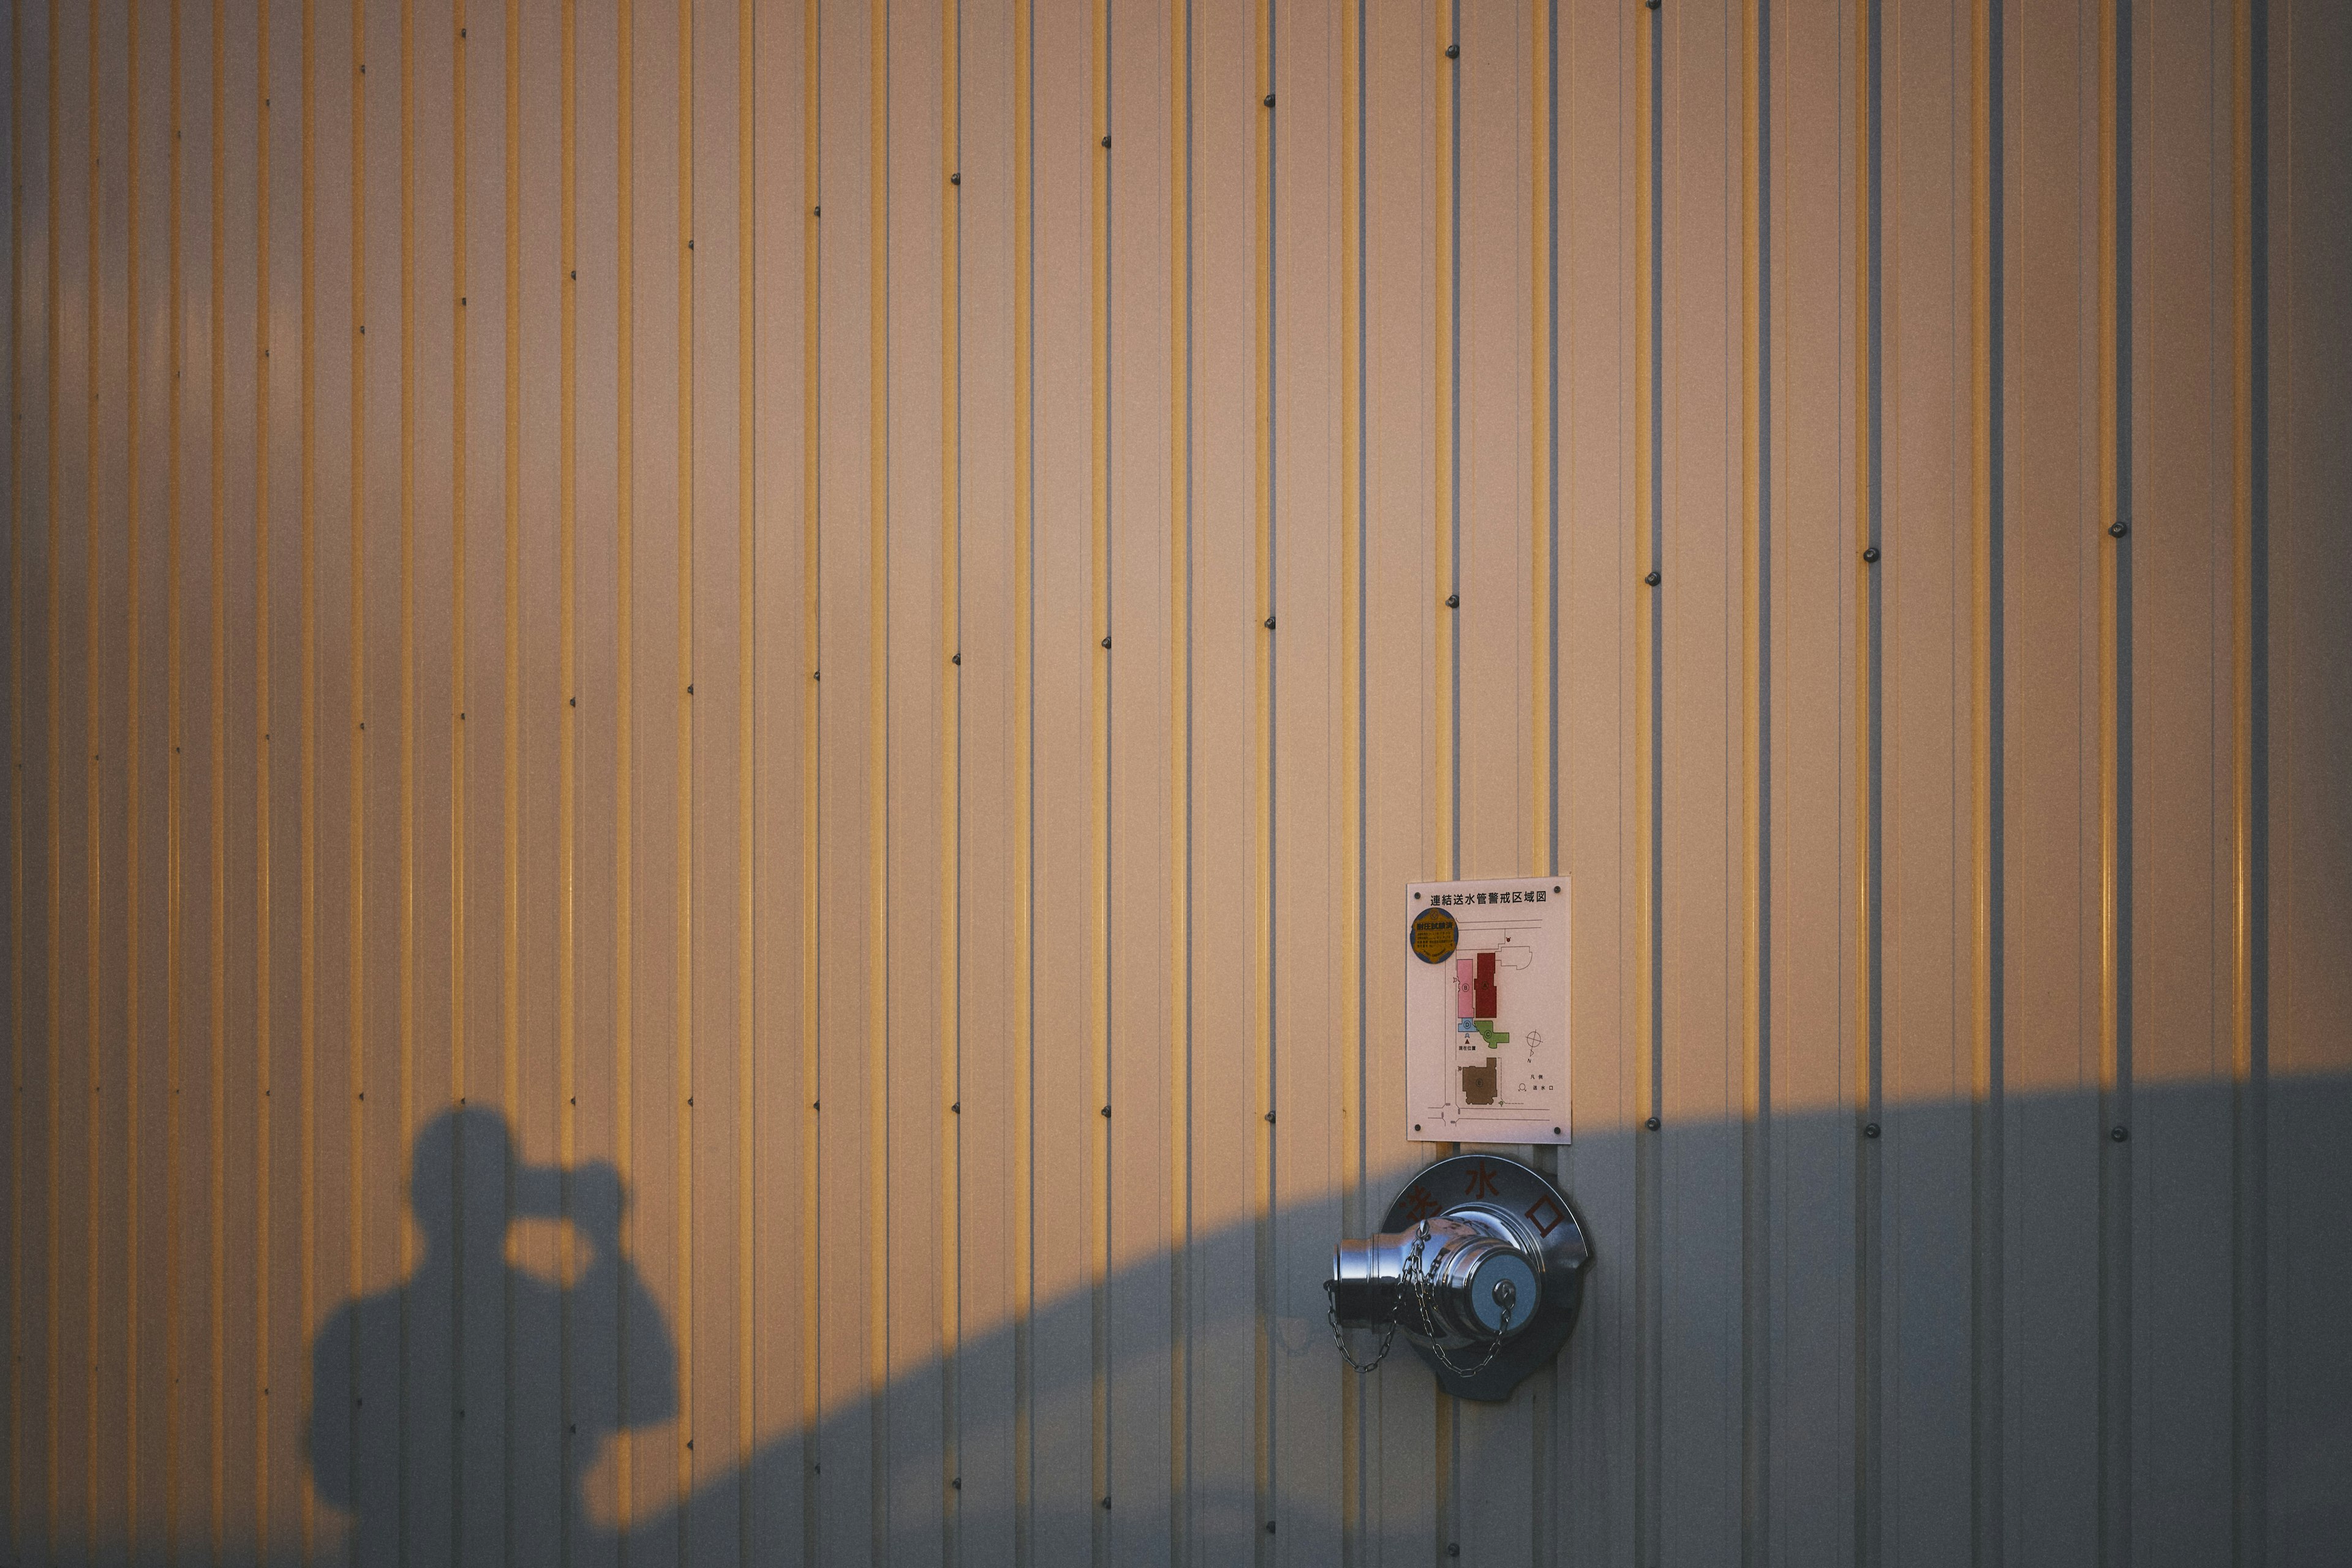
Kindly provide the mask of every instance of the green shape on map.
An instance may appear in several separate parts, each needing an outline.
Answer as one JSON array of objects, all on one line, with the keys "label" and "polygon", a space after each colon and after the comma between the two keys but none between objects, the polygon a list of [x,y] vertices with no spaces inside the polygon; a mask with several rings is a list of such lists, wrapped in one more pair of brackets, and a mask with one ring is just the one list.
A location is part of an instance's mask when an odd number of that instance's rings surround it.
[{"label": "green shape on map", "polygon": [[1500,1046],[1509,1043],[1510,1036],[1507,1032],[1500,1032],[1492,1027],[1492,1019],[1478,1019],[1474,1021],[1478,1033],[1491,1045]]}]

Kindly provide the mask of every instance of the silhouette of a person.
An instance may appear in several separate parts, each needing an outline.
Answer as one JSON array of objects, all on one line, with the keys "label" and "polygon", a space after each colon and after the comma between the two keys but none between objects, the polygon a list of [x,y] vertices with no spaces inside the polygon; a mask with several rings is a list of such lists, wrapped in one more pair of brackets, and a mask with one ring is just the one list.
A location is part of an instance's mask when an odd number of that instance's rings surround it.
[{"label": "silhouette of a person", "polygon": [[[598,1161],[570,1169],[526,1165],[518,1159],[504,1116],[475,1107],[445,1111],[419,1131],[413,1146],[408,1195],[425,1248],[412,1275],[394,1288],[344,1305],[315,1337],[308,1451],[318,1496],[351,1516],[357,1562],[439,1561],[452,1554],[469,1476],[497,1487],[509,1458],[561,1473],[562,1518],[543,1521],[577,1538],[600,1530],[585,1514],[580,1484],[612,1434],[677,1415],[676,1352],[659,1308],[620,1247],[620,1220],[628,1197],[615,1170]],[[506,1262],[507,1234],[518,1218],[567,1219],[590,1255],[567,1289]],[[504,1418],[499,1440],[480,1451],[466,1439],[467,1399]]]}]

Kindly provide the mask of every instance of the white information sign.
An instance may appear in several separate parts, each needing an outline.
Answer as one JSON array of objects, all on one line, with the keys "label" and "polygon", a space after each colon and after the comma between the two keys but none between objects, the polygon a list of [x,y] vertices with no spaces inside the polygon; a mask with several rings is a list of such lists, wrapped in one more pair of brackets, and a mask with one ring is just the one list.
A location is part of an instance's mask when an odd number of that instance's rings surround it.
[{"label": "white information sign", "polygon": [[1570,1142],[1569,1064],[1570,917],[1566,878],[1410,884],[1403,911],[1408,1138],[1418,1141],[1560,1144]]}]

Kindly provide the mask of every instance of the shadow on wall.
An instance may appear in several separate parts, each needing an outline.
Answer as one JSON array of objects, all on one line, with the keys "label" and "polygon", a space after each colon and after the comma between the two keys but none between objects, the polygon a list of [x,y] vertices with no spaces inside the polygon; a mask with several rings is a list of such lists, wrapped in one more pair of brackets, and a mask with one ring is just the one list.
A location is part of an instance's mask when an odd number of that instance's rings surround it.
[{"label": "shadow on wall", "polygon": [[[614,1433],[667,1422],[677,1415],[677,1352],[662,1310],[621,1248],[621,1219],[629,1197],[614,1166],[598,1161],[570,1169],[521,1163],[504,1115],[484,1108],[446,1110],[420,1131],[412,1148],[409,1196],[425,1252],[403,1284],[346,1305],[320,1331],[312,1344],[312,1397],[306,1440],[317,1495],[348,1515],[363,1559],[406,1539],[437,1547],[456,1542],[465,1448],[416,1464],[415,1424],[452,1416],[461,1425],[469,1387],[467,1335],[484,1329],[499,1336],[496,1364],[506,1365],[508,1346],[561,1347],[561,1357],[519,1357],[502,1382],[509,1422],[518,1410],[558,1416],[564,1430],[512,1434],[528,1454],[554,1457],[562,1476],[562,1539],[581,1542],[600,1532],[583,1507],[582,1481]],[[509,1235],[516,1219],[570,1220],[575,1247],[587,1249],[556,1283],[509,1261]],[[394,1369],[394,1375],[363,1380],[379,1392],[373,1406],[353,1376],[356,1368]],[[458,1302],[490,1304],[488,1322],[456,1308]],[[504,1468],[506,1438],[495,1436],[491,1462]],[[516,1387],[515,1372],[548,1385]]]},{"label": "shadow on wall", "polygon": [[[622,1533],[588,1506],[583,1482],[618,1435],[678,1419],[674,1330],[620,1247],[628,1194],[612,1166],[523,1164],[503,1115],[478,1107],[440,1115],[415,1141],[409,1190],[424,1250],[402,1285],[342,1306],[314,1340],[308,1442],[320,1526],[313,1560],[371,1565],[476,1561],[618,1563],[688,1559],[800,1561],[812,1461],[842,1461],[821,1483],[829,1507],[871,1485],[888,1518],[828,1523],[824,1538],[897,1548],[900,1522],[935,1551],[943,1500],[875,1472],[863,1419],[779,1435]],[[2100,1448],[2096,1361],[2102,1173],[2126,1173],[2132,1202],[2135,1502],[2146,1545],[2228,1542],[2233,1250],[2232,1124],[2242,1109],[2225,1085],[2139,1090],[2129,1144],[2110,1144],[2095,1093],[2011,1096],[1997,1129],[2004,1373],[1994,1406],[2011,1530],[2029,1521],[2054,1562],[2092,1560]],[[1876,1331],[1905,1410],[1882,1436],[1893,1458],[1916,1441],[1959,1462],[1936,1487],[1966,1497],[1974,1343],[1969,1291],[1977,1110],[1966,1102],[1891,1107],[1866,1151],[1843,1111],[1782,1113],[1766,1125],[1776,1236],[1767,1279],[1776,1382],[1769,1511],[1790,1562],[1838,1559],[1853,1541],[1855,1174],[1873,1160],[1892,1227],[1877,1256],[1887,1309]],[[1708,1561],[1715,1548],[1671,1500],[1738,1454],[1683,1441],[1738,1401],[1721,1383],[1726,1291],[1738,1300],[1739,1200],[1754,1131],[1736,1121],[1670,1127],[1665,1136],[1595,1134],[1559,1152],[1557,1172],[1596,1237],[1582,1319],[1559,1364],[1558,1538],[1579,1557],[1623,1562],[1634,1544],[1634,1372],[1645,1334],[1655,1335],[1662,1536],[1671,1558]],[[2273,1563],[2340,1563],[2352,1527],[2352,1079],[2273,1080],[2263,1106],[2265,1266],[2254,1307],[2262,1470],[2252,1479]],[[1014,1330],[1003,1325],[877,1391],[883,1408],[939,1415],[947,1382],[962,1374],[1010,1388]],[[1010,1413],[961,1432],[965,1485],[950,1510],[965,1529],[993,1534],[1010,1527]],[[1088,1356],[1031,1362],[1034,1436],[1083,1457],[1094,1412]],[[1192,1489],[1184,1504],[1196,1552],[1249,1554],[1257,1508],[1245,1459]],[[1097,1522],[1084,1479],[1042,1476],[1027,1529],[1034,1561],[1085,1560]],[[1268,1347],[1279,1363],[1347,1380],[1304,1275],[1283,1281]],[[574,1256],[561,1280],[509,1262],[516,1223],[569,1218]],[[1341,1525],[1322,1497],[1281,1497],[1285,1552],[1336,1556]],[[1244,1277],[1260,1257],[1254,1224],[1198,1238],[1193,1278]],[[1083,1344],[1096,1322],[1087,1294],[1037,1304],[1030,1344]],[[1647,1327],[1634,1285],[1635,1193],[1648,1187],[1660,1254]],[[1247,1292],[1226,1292],[1194,1340],[1252,1345],[1257,1330]],[[1370,1382],[1374,1400],[1426,1402],[1433,1386],[1419,1363],[1401,1354]],[[1273,1216],[1285,1237],[1337,1237],[1341,1210],[1336,1195]],[[258,1552],[232,1503],[223,1561],[295,1560],[299,1550]],[[1109,1289],[1167,1296],[1165,1258],[1115,1274]],[[134,1563],[205,1559],[142,1541],[106,1555]],[[1166,1539],[1165,1504],[1118,1524]],[[1145,1383],[1170,1375],[1165,1344],[1143,1348]],[[13,1521],[20,1547],[42,1537],[37,1511]],[[68,1525],[51,1544],[73,1556]]]}]

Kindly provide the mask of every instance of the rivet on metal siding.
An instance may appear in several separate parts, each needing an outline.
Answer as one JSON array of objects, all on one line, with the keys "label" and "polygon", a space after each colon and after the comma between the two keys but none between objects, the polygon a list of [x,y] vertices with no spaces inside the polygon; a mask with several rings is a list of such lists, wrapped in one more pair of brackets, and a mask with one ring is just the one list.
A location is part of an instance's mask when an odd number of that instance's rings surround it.
[{"label": "rivet on metal siding", "polygon": [[812,216],[821,218],[822,210],[820,205],[814,205],[812,208]]},{"label": "rivet on metal siding", "polygon": [[688,1451],[692,1450],[694,1444],[694,1440],[690,1437],[687,1439],[685,1447]]},{"label": "rivet on metal siding", "polygon": [[1862,559],[1867,563],[1876,563],[1880,558],[1880,551],[1875,545],[1865,547],[1862,553]]},{"label": "rivet on metal siding", "polygon": [[1444,50],[1445,56],[1448,59],[1455,59],[1459,58],[1460,52],[1460,47],[1458,43],[1449,43]]},{"label": "rivet on metal siding", "polygon": [[577,272],[575,268],[569,271],[569,280],[577,280]]},{"label": "rivet on metal siding", "polygon": [[2129,531],[2128,520],[2118,519],[2110,525],[2107,531],[2111,537],[2119,539],[2126,536]]},{"label": "rivet on metal siding", "polygon": [[576,695],[567,699],[571,707],[576,709],[577,705]]},{"label": "rivet on metal siding", "polygon": [[686,689],[686,694],[689,696],[693,696],[695,689],[690,682]]},{"label": "rivet on metal siding", "polygon": [[1108,649],[1112,647],[1110,636],[1106,635],[1101,640],[1100,646],[1105,649]]},{"label": "rivet on metal siding", "polygon": [[1265,1114],[1265,1121],[1269,1124],[1273,1124],[1276,1121],[1276,1113],[1270,1110]]},{"label": "rivet on metal siding", "polygon": [[1101,1506],[1103,1510],[1108,1510],[1111,1509],[1111,1500],[1108,1496],[1105,1496],[1101,1500]]},{"label": "rivet on metal siding", "polygon": [[1647,1130],[1654,1131],[1658,1131],[1661,1126],[1660,1119],[1655,1116],[1651,1116],[1645,1121],[1644,1125]]},{"label": "rivet on metal siding", "polygon": [[1105,1105],[1101,1110],[1100,1113],[1103,1118],[1108,1119],[1111,1116],[1111,1109],[1108,1105]]},{"label": "rivet on metal siding", "polygon": [[1422,1131],[1421,1124],[1413,1124],[1413,1130],[1417,1132]]},{"label": "rivet on metal siding", "polygon": [[1271,631],[1275,630],[1276,626],[1276,617],[1270,615],[1265,619],[1264,623],[1265,629]]},{"label": "rivet on metal siding", "polygon": [[950,1484],[952,1489],[960,1490],[961,1487],[961,1481],[960,1477],[951,1479]]},{"label": "rivet on metal siding", "polygon": [[821,1101],[812,1101],[812,1110],[821,1111]]},{"label": "rivet on metal siding", "polygon": [[2126,1126],[2119,1124],[2111,1129],[2110,1137],[2112,1141],[2119,1143],[2128,1141],[2129,1135],[2128,1130]]},{"label": "rivet on metal siding", "polygon": [[1559,1135],[1561,1131],[1561,1128],[1556,1125],[1553,1131],[1555,1135]]},{"label": "rivet on metal siding", "polygon": [[960,1114],[961,1110],[961,1106],[960,1101],[951,1104],[950,1110],[952,1114]]},{"label": "rivet on metal siding", "polygon": [[959,651],[951,657],[951,663],[956,666],[960,667],[961,662],[961,655]]},{"label": "rivet on metal siding", "polygon": [[1273,109],[1276,105],[1276,95],[1270,91],[1263,98],[1263,106],[1268,109]]},{"label": "rivet on metal siding", "polygon": [[1276,1532],[1276,1525],[1275,1521],[1267,1521],[1265,1527],[1265,1531],[1269,1534],[1273,1534]]},{"label": "rivet on metal siding", "polygon": [[694,240],[690,237],[687,242],[687,248],[691,251],[694,247]]},{"label": "rivet on metal siding", "polygon": [[951,185],[960,186],[961,183],[961,173],[951,173],[950,182]]},{"label": "rivet on metal siding", "polygon": [[1100,145],[1107,150],[1111,147],[1111,136],[1106,132],[1101,138]]},{"label": "rivet on metal siding", "polygon": [[1864,1136],[1867,1139],[1874,1140],[1880,1137],[1881,1131],[1879,1125],[1875,1122],[1866,1123],[1864,1129]]},{"label": "rivet on metal siding", "polygon": [[1445,605],[1450,609],[1459,607],[1460,599],[1458,594],[1449,594],[1445,601]]},{"label": "rivet on metal siding", "polygon": [[1663,577],[1659,572],[1654,570],[1645,574],[1643,581],[1646,584],[1654,587],[1660,584]]}]

